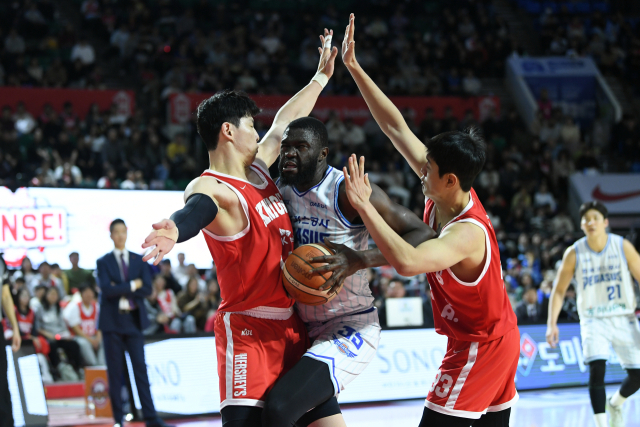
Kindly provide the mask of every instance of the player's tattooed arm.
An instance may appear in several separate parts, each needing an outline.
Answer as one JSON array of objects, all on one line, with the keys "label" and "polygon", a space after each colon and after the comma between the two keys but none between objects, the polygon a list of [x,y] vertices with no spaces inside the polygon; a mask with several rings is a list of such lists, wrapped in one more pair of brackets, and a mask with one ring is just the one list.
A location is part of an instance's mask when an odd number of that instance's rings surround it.
[{"label": "player's tattooed arm", "polygon": [[565,294],[573,278],[576,262],[576,254],[572,245],[564,253],[562,262],[552,289],[549,302],[546,337],[548,344],[555,348],[559,339],[559,330],[557,326],[557,320],[563,305]]},{"label": "player's tattooed arm", "polygon": [[342,55],[343,61],[357,85],[374,118],[381,129],[407,161],[417,175],[421,177],[421,169],[426,161],[426,148],[420,139],[411,131],[399,110],[366,73],[358,63],[355,56],[355,42],[354,38],[355,26],[355,16],[351,13],[349,23],[346,29],[342,46]]},{"label": "player's tattooed arm", "polygon": [[308,116],[311,112],[328,79],[333,75],[335,62],[338,52],[336,47],[330,48],[330,41],[333,35],[333,30],[324,29],[324,35],[320,35],[320,40],[323,47],[319,47],[320,58],[317,72],[314,79],[282,106],[275,116],[272,126],[259,143],[259,150],[256,158],[259,162],[263,162],[265,166],[270,167],[276,160],[280,153],[280,144],[285,130],[289,123],[298,118]]},{"label": "player's tattooed arm", "polygon": [[[332,276],[321,289],[339,289],[342,281],[359,270],[366,268],[376,267],[389,264],[378,247],[362,251],[356,251],[343,245],[331,242],[325,238],[325,244],[335,251],[335,255],[314,258],[313,262],[327,262],[327,265],[314,269],[313,272],[322,273],[329,271],[333,272]],[[370,202],[389,226],[405,241],[415,247],[421,243],[437,236],[436,232],[408,209],[392,201],[385,192],[376,185],[372,184],[372,193],[370,197]],[[341,212],[352,223],[363,223],[357,211],[351,204],[346,193],[344,182],[339,186],[338,205]]]},{"label": "player's tattooed arm", "polygon": [[624,252],[628,265],[628,267],[634,279],[640,284],[640,256],[638,252],[631,242],[625,239],[623,241],[623,248]]}]

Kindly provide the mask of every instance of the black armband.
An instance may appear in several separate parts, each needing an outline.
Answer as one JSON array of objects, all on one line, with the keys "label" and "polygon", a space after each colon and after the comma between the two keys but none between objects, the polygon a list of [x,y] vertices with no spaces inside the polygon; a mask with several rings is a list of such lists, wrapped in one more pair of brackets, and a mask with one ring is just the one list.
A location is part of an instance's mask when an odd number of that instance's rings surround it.
[{"label": "black armband", "polygon": [[177,243],[181,243],[194,237],[204,228],[210,224],[215,218],[218,212],[218,207],[211,197],[201,193],[194,193],[188,198],[184,208],[173,213],[170,218],[174,221],[178,230],[178,238]]}]

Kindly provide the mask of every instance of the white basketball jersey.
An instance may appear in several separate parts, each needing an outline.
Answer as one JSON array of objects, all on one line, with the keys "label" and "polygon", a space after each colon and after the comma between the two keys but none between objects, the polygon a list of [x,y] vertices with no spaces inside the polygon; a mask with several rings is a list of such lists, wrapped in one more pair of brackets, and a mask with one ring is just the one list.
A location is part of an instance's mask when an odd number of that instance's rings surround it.
[{"label": "white basketball jersey", "polygon": [[573,244],[576,255],[575,277],[577,284],[577,299],[578,311],[581,318],[602,317],[631,314],[635,312],[636,304],[633,283],[623,248],[623,237],[608,233],[608,240],[604,249],[600,252],[593,251],[588,245],[586,237],[582,238]]},{"label": "white basketball jersey", "polygon": [[[276,183],[281,192],[291,220],[295,237],[295,247],[305,244],[314,243],[323,243],[326,236],[330,242],[340,243],[357,251],[367,250],[369,233],[363,224],[351,224],[340,211],[338,205],[338,191],[340,184],[344,178],[343,173],[329,166],[323,179],[317,185],[302,193],[298,192],[293,186],[281,186],[279,179]],[[372,307],[374,298],[371,293],[367,279],[365,270],[360,270],[353,275],[345,279],[343,288],[334,299],[324,305],[312,306],[296,303],[296,309],[304,322],[323,322],[337,317],[362,311]]]}]

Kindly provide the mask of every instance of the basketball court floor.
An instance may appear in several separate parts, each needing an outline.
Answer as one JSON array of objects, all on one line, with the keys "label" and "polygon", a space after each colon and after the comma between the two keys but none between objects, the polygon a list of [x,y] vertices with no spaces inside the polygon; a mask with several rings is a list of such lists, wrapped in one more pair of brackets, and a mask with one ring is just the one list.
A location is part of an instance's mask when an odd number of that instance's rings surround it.
[{"label": "basketball court floor", "polygon": [[[587,388],[571,388],[548,391],[521,392],[519,402],[512,411],[510,426],[515,427],[589,427],[594,426]],[[370,404],[344,405],[343,413],[348,427],[417,427],[423,410],[424,399],[407,401]],[[114,422],[107,419],[89,419],[85,416],[82,399],[49,401],[50,417],[49,427],[76,426],[108,427]],[[180,427],[218,427],[222,425],[219,416],[212,416],[175,420],[168,420],[169,423]],[[627,427],[640,427],[640,394],[636,394],[627,400],[625,407]],[[607,386],[607,395],[613,394],[618,386]],[[144,427],[143,423],[129,423],[124,427]]]}]

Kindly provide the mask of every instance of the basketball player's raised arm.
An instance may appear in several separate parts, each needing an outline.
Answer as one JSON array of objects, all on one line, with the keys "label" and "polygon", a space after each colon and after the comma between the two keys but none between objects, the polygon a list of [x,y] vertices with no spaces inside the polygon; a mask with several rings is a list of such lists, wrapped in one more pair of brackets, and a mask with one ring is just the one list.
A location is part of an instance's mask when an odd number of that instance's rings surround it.
[{"label": "basketball player's raised arm", "polygon": [[623,239],[623,250],[627,261],[628,267],[634,279],[640,284],[640,255],[630,241]]},{"label": "basketball player's raised arm", "polygon": [[426,161],[426,147],[411,130],[405,121],[400,111],[378,87],[357,62],[355,55],[355,43],[354,39],[355,17],[351,14],[342,45],[342,57],[344,63],[351,74],[377,123],[381,129],[407,161],[417,175],[422,176],[421,169]]},{"label": "basketball player's raised arm", "polygon": [[[378,267],[389,264],[378,247],[362,251],[356,251],[344,245],[330,242],[325,237],[325,244],[336,251],[335,255],[324,256],[315,258],[311,262],[322,262],[327,264],[311,271],[315,273],[333,272],[330,279],[320,289],[324,290],[332,288],[338,289],[342,281],[359,270],[366,268]],[[415,247],[421,243],[436,237],[437,233],[407,208],[392,201],[384,191],[373,183],[370,201],[371,203],[383,219],[404,241]],[[350,222],[360,217],[357,210],[350,204],[343,183],[339,189],[338,201],[340,210]]]},{"label": "basketball player's raised arm", "polygon": [[336,47],[331,48],[331,40],[333,36],[333,30],[324,29],[324,36],[320,36],[321,42],[323,47],[318,48],[321,55],[317,72],[309,84],[308,84],[281,107],[275,117],[272,125],[259,144],[259,150],[255,158],[264,163],[267,168],[271,166],[276,160],[280,153],[280,144],[285,130],[289,123],[297,118],[309,116],[318,98],[324,87],[333,74],[335,61],[338,51]]},{"label": "basketball player's raised arm", "polygon": [[573,277],[576,264],[576,254],[573,245],[565,251],[561,265],[552,290],[549,302],[546,338],[548,344],[555,348],[559,339],[559,330],[557,326],[557,321],[564,302],[564,297]]},{"label": "basketball player's raised arm", "polygon": [[420,244],[415,248],[405,241],[388,225],[369,200],[372,190],[367,177],[364,173],[364,157],[360,158],[359,164],[354,154],[349,159],[349,175],[344,167],[346,191],[351,205],[357,210],[367,229],[385,258],[397,271],[402,276],[412,276],[421,273],[439,271],[450,267],[465,259],[477,255],[479,251],[485,252],[485,239],[484,232],[478,227],[470,223],[462,223],[454,224],[446,228],[437,239],[429,240]]}]

